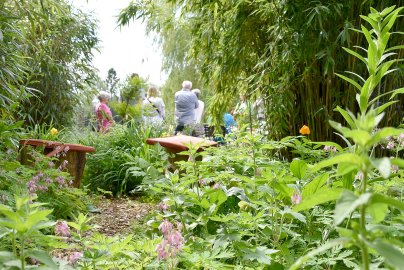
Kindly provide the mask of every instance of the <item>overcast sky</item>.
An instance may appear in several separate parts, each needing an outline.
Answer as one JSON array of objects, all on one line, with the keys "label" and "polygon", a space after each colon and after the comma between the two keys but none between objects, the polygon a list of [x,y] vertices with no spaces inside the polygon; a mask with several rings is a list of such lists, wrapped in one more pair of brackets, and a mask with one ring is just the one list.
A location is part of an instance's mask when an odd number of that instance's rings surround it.
[{"label": "overcast sky", "polygon": [[117,19],[116,17],[121,9],[127,6],[132,1],[128,0],[69,0],[76,6],[86,12],[90,12],[98,19],[99,23],[98,36],[101,40],[100,47],[100,53],[96,53],[93,62],[94,66],[99,70],[101,78],[105,79],[110,68],[114,68],[117,72],[118,78],[123,79],[133,73],[138,73],[141,77],[145,78],[149,77],[149,82],[155,84],[160,85],[164,83],[166,75],[160,72],[161,68],[161,53],[159,48],[152,43],[152,38],[146,37],[144,26],[140,22],[136,21],[131,22],[129,26],[118,28],[116,23]]}]

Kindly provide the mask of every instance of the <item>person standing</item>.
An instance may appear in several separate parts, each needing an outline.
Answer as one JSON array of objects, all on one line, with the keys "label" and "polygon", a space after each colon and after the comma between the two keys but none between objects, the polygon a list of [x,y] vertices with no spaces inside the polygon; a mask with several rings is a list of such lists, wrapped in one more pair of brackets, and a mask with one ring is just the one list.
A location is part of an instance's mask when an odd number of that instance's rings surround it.
[{"label": "person standing", "polygon": [[102,133],[105,133],[109,131],[113,124],[114,123],[111,110],[110,109],[107,104],[107,103],[110,98],[111,97],[109,93],[105,91],[100,91],[98,98],[100,102],[100,103],[96,105],[96,110],[95,110],[97,118],[98,127],[97,130]]},{"label": "person standing", "polygon": [[143,101],[142,103],[143,111],[143,117],[145,124],[157,125],[161,125],[165,117],[165,106],[164,102],[161,97],[158,96],[158,91],[156,87],[152,86],[148,89],[147,95]]},{"label": "person standing", "polygon": [[174,136],[179,132],[183,131],[185,125],[190,125],[194,123],[195,117],[195,109],[199,107],[198,99],[195,94],[191,92],[192,86],[192,82],[188,81],[184,81],[182,84],[182,90],[175,92],[175,112],[174,114],[176,122],[176,126]]},{"label": "person standing", "polygon": [[205,134],[204,128],[201,124],[203,118],[204,112],[205,103],[201,100],[200,99],[200,95],[201,91],[198,89],[193,89],[192,91],[196,96],[198,100],[198,108],[195,109],[194,125],[194,129],[192,133],[192,136],[199,137],[203,137]]},{"label": "person standing", "polygon": [[204,103],[200,98],[201,91],[198,89],[193,89],[192,91],[196,96],[198,100],[198,108],[195,109],[195,114],[194,121],[196,124],[200,124],[202,120],[204,113]]}]

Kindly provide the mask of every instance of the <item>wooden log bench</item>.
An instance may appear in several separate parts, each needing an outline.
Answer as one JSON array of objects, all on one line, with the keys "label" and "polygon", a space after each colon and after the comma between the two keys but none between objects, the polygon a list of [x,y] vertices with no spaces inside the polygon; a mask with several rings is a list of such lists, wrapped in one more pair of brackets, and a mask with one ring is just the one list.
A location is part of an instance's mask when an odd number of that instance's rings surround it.
[{"label": "wooden log bench", "polygon": [[74,178],[73,183],[73,187],[79,188],[84,169],[86,161],[86,153],[95,152],[95,148],[78,144],[73,144],[51,141],[35,139],[20,139],[20,160],[21,164],[25,165],[29,165],[32,161],[28,151],[28,146],[36,148],[39,147],[43,147],[43,154],[49,157],[52,157],[57,155],[63,151],[65,154],[59,156],[59,161],[60,163],[66,160],[68,161],[67,166],[67,170],[72,177]]},{"label": "wooden log bench", "polygon": [[158,138],[150,138],[146,140],[146,143],[152,145],[156,144],[160,144],[169,154],[173,154],[169,158],[170,168],[168,169],[173,170],[177,169],[176,162],[181,161],[187,161],[190,157],[187,155],[179,155],[179,153],[190,149],[186,146],[190,144],[195,145],[201,145],[197,150],[199,152],[203,151],[206,147],[217,146],[217,142],[212,141],[201,138],[184,135],[177,135],[177,136]]}]

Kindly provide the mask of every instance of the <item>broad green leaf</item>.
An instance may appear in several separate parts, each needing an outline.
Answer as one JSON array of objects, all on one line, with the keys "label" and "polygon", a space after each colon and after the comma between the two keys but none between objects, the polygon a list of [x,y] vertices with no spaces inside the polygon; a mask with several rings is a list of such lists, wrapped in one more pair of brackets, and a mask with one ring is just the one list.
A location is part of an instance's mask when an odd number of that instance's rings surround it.
[{"label": "broad green leaf", "polygon": [[391,7],[386,8],[381,11],[383,12],[380,12],[380,16],[384,17],[390,13],[395,9],[395,6],[391,6]]},{"label": "broad green leaf", "polygon": [[358,207],[368,203],[369,199],[370,199],[372,194],[371,193],[367,193],[363,194],[359,197],[352,192],[347,190],[344,190],[341,195],[336,204],[334,216],[334,221],[336,225],[338,225],[347,217]]},{"label": "broad green leaf", "polygon": [[27,218],[26,223],[28,227],[32,227],[37,224],[43,221],[47,221],[48,220],[47,216],[52,213],[53,210],[40,210],[42,211],[38,211],[35,213],[29,214],[31,215]]},{"label": "broad green leaf", "polygon": [[290,266],[289,270],[295,270],[299,269],[302,265],[310,259],[311,259],[315,256],[324,252],[336,246],[344,245],[345,244],[349,242],[349,238],[338,238],[327,242],[315,249],[309,252],[305,255],[301,257],[291,266]]},{"label": "broad green leaf", "polygon": [[369,141],[368,144],[368,146],[372,146],[379,143],[380,141],[384,140],[388,137],[390,136],[394,136],[399,135],[404,132],[402,129],[398,129],[390,127],[385,127],[387,128],[384,128],[375,133]]},{"label": "broad green leaf", "polygon": [[388,102],[382,105],[377,108],[376,109],[376,113],[378,114],[382,113],[385,109],[394,104],[398,102],[399,101],[392,101]]},{"label": "broad green leaf", "polygon": [[271,258],[267,255],[270,255],[279,252],[279,250],[269,249],[263,246],[259,246],[254,250],[247,250],[246,254],[243,257],[243,259],[248,260],[257,260],[259,263],[268,265],[271,264]]},{"label": "broad green leaf", "polygon": [[342,163],[344,162],[353,164],[358,166],[359,167],[362,161],[362,160],[357,154],[351,153],[345,153],[338,155],[326,160],[320,162],[314,165],[310,171],[315,172],[321,169],[335,164]]},{"label": "broad green leaf", "polygon": [[347,122],[351,128],[356,128],[356,125],[354,121],[347,111],[338,106],[334,109],[334,110],[338,111],[344,118]]},{"label": "broad green leaf", "polygon": [[385,158],[378,159],[372,160],[372,164],[380,173],[385,179],[389,178],[391,171],[391,166],[390,159],[385,157]]},{"label": "broad green leaf", "polygon": [[373,29],[377,29],[379,28],[378,26],[378,22],[367,16],[361,15],[360,16],[362,19],[367,21],[373,28]]},{"label": "broad green leaf", "polygon": [[349,138],[353,138],[351,139],[357,144],[363,146],[367,145],[368,141],[371,139],[371,135],[367,131],[363,130],[361,130],[355,129],[357,130],[352,130],[344,133],[343,135]]},{"label": "broad green leaf", "polygon": [[315,193],[326,183],[329,178],[329,174],[327,173],[323,174],[322,174],[313,179],[312,181],[305,185],[302,191],[302,197],[304,198],[309,196]]},{"label": "broad green leaf", "polygon": [[293,160],[290,165],[290,169],[293,175],[299,179],[303,179],[305,176],[307,171],[307,167],[308,167],[305,161],[301,160]]},{"label": "broad green leaf", "polygon": [[404,253],[389,243],[386,242],[379,239],[367,244],[374,249],[381,255],[385,258],[385,262],[389,265],[393,267],[395,269],[403,269],[404,261]]},{"label": "broad green leaf", "polygon": [[47,252],[39,250],[31,250],[27,252],[26,255],[33,258],[37,260],[54,269],[58,269],[58,265],[53,261],[51,257]]},{"label": "broad green leaf", "polygon": [[404,168],[404,159],[397,158],[394,158],[390,159],[391,164],[398,166],[401,168]]},{"label": "broad green leaf", "polygon": [[384,203],[394,207],[400,210],[404,210],[404,202],[391,197],[380,194],[373,194],[373,195],[371,199],[371,203]]},{"label": "broad green leaf", "polygon": [[388,212],[388,205],[383,203],[372,203],[367,207],[367,211],[371,216],[373,220],[375,223],[379,223],[384,220],[384,219]]},{"label": "broad green leaf", "polygon": [[302,197],[302,201],[298,204],[291,210],[296,211],[300,211],[310,209],[314,207],[315,206],[328,202],[337,200],[340,196],[342,191],[342,189],[336,188],[323,188],[321,189],[320,189],[315,193],[306,197]]},{"label": "broad green leaf", "polygon": [[339,163],[338,165],[337,172],[337,176],[342,176],[347,174],[353,171],[358,169],[358,166],[354,164],[346,163]]}]

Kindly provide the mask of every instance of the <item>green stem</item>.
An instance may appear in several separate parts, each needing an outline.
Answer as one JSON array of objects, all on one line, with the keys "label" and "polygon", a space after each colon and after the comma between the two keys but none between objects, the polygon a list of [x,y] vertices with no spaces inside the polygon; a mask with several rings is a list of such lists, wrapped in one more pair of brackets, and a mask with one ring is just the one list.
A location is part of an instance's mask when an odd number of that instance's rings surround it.
[{"label": "green stem", "polygon": [[[369,255],[366,243],[365,244],[367,234],[366,227],[366,207],[364,204],[360,209],[360,235],[362,239],[360,239],[360,246],[362,255],[362,259],[363,269],[365,270],[369,270]],[[364,176],[363,174],[362,189],[361,194],[365,194],[367,187],[367,176],[368,178],[367,172],[363,172]]]},{"label": "green stem", "polygon": [[25,268],[25,260],[24,247],[25,249],[24,243],[25,245],[24,241],[25,242],[23,238],[21,241],[21,242],[20,261],[21,259],[21,270],[24,270]]}]

